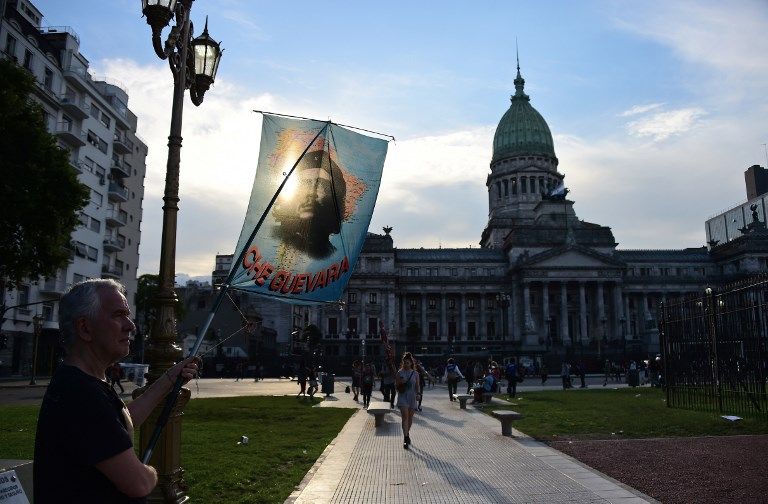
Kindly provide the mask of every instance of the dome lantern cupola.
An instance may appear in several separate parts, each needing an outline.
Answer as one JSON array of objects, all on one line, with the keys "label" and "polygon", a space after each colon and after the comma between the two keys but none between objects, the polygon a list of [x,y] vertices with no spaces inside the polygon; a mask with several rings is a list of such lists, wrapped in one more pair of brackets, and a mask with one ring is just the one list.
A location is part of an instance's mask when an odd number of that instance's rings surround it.
[{"label": "dome lantern cupola", "polygon": [[549,127],[541,114],[530,105],[530,98],[524,91],[525,81],[521,75],[518,59],[517,70],[517,75],[514,81],[515,89],[515,94],[511,96],[511,105],[498,124],[494,137],[493,148],[492,164],[505,159],[524,156],[544,156],[557,163],[552,136]]}]

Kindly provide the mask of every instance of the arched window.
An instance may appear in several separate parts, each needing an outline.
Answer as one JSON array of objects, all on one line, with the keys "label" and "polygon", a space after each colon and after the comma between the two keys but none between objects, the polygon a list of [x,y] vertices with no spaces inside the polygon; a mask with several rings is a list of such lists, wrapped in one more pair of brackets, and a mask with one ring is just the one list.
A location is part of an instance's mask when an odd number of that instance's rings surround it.
[{"label": "arched window", "polygon": [[497,190],[497,198],[501,199],[501,185],[500,181],[498,181],[496,182]]},{"label": "arched window", "polygon": [[511,191],[512,195],[517,195],[517,180],[514,176],[512,179],[511,177]]},{"label": "arched window", "polygon": [[521,192],[522,194],[526,194],[527,192],[527,177],[521,177]]},{"label": "arched window", "polygon": [[505,179],[503,181],[504,192],[504,196],[507,197],[509,195],[508,188],[508,181],[509,180]]},{"label": "arched window", "polygon": [[543,177],[539,177],[539,193],[544,193],[545,191],[545,186],[544,177],[542,176]]}]

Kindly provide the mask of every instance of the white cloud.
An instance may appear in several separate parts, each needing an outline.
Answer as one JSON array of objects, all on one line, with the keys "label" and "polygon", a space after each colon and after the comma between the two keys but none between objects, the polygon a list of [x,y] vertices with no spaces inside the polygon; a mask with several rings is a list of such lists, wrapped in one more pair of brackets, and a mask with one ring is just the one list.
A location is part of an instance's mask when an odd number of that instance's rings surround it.
[{"label": "white cloud", "polygon": [[630,134],[639,137],[651,137],[657,141],[666,139],[674,135],[678,135],[689,131],[695,126],[698,120],[706,114],[704,110],[695,107],[655,113],[648,117],[643,118],[627,123],[626,127]]},{"label": "white cloud", "polygon": [[653,104],[640,105],[636,105],[625,111],[619,114],[619,116],[624,117],[632,116],[642,114],[661,107],[664,105],[661,103],[651,103]]},{"label": "white cloud", "polygon": [[682,0],[672,2],[658,0],[645,2],[631,2],[632,9],[623,4],[614,5],[616,11],[614,20],[619,27],[648,38],[669,47],[682,60],[703,70],[704,78],[691,83],[691,88],[699,93],[716,94],[722,101],[737,102],[758,93],[764,94],[764,84],[768,78],[768,38],[755,35],[762,33],[768,25],[768,9],[764,0],[740,0],[729,2]]}]

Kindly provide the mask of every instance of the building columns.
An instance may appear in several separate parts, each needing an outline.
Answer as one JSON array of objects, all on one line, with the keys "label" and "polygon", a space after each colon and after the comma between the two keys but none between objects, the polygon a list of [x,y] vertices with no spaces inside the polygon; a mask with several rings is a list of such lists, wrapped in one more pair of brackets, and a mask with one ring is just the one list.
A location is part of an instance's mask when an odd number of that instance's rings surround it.
[{"label": "building columns", "polygon": [[447,322],[447,308],[446,295],[443,291],[441,294],[441,333],[440,335],[441,339],[447,339],[448,335]]},{"label": "building columns", "polygon": [[597,299],[597,304],[599,331],[598,336],[601,340],[607,336],[605,330],[607,321],[605,313],[604,296],[604,287],[603,282],[597,282],[597,289],[596,293]]},{"label": "building columns", "polygon": [[560,316],[561,338],[564,345],[570,345],[571,341],[568,328],[568,314],[567,291],[567,284],[564,280],[560,285],[560,292],[561,296],[560,307]]},{"label": "building columns", "polygon": [[544,336],[545,342],[549,335],[550,322],[549,303],[549,282],[544,281],[542,284],[542,327],[544,327]]},{"label": "building columns", "polygon": [[615,339],[620,339],[622,336],[621,319],[623,314],[622,293],[622,288],[620,283],[616,282],[613,289],[613,322]]},{"label": "building columns", "polygon": [[580,331],[580,340],[583,341],[588,339],[587,330],[586,292],[585,288],[585,284],[583,282],[579,282],[579,309]]},{"label": "building columns", "polygon": [[421,337],[422,335],[421,341],[426,341],[428,338],[427,310],[427,296],[424,292],[421,295]]},{"label": "building columns", "polygon": [[531,312],[530,293],[530,282],[524,279],[523,286],[523,296],[524,306],[525,328],[526,332],[533,331],[535,327],[533,321]]},{"label": "building columns", "polygon": [[486,325],[486,297],[485,293],[481,293],[480,296],[479,308],[480,310],[480,326],[477,333],[480,339],[484,340],[488,338],[488,335]]},{"label": "building columns", "polygon": [[466,309],[466,294],[461,293],[460,304],[460,323],[461,327],[458,329],[457,334],[460,339],[466,342],[467,338]]}]

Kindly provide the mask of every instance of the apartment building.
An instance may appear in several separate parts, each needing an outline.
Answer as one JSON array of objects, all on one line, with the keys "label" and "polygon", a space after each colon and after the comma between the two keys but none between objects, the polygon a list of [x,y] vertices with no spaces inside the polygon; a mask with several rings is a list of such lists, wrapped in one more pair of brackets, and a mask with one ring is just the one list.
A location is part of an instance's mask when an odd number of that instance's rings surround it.
[{"label": "apartment building", "polygon": [[32,279],[18,289],[3,294],[6,309],[3,315],[2,328],[4,348],[0,348],[0,376],[29,375],[32,369],[34,332],[39,327],[39,347],[36,372],[42,375],[50,373],[60,356],[56,301],[68,286],[88,278],[113,278],[126,285],[128,302],[135,311],[134,298],[136,292],[147,145],[136,136],[137,118],[128,108],[128,93],[124,85],[107,78],[92,76],[88,59],[79,51],[80,39],[70,26],[45,26],[43,13],[27,0],[6,0],[1,2],[0,46],[3,58],[10,59],[34,75],[37,83],[33,98],[41,104],[49,131],[57,137],[60,145],[70,152],[70,165],[77,171],[79,180],[90,188],[90,201],[80,214],[80,224],[72,234],[70,263],[53,277]]}]

